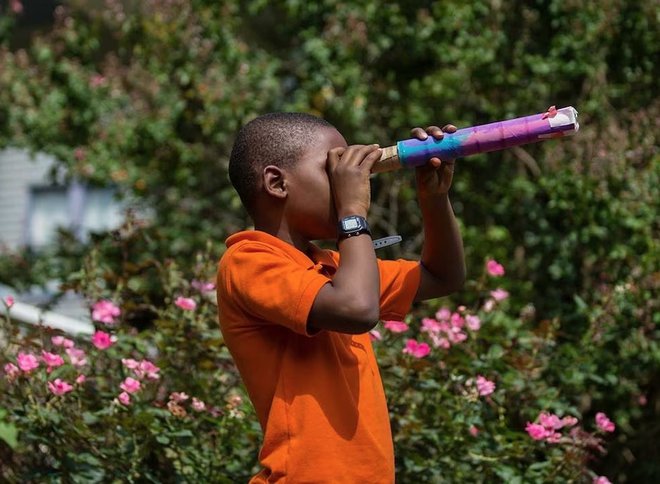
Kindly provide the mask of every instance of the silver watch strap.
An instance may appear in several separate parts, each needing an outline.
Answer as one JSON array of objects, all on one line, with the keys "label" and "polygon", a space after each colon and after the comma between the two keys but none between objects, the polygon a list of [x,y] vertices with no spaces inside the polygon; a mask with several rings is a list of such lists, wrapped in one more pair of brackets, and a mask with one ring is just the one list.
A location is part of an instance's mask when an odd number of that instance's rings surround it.
[{"label": "silver watch strap", "polygon": [[398,235],[393,236],[389,236],[375,240],[373,242],[374,249],[378,249],[382,248],[402,242],[402,237]]}]

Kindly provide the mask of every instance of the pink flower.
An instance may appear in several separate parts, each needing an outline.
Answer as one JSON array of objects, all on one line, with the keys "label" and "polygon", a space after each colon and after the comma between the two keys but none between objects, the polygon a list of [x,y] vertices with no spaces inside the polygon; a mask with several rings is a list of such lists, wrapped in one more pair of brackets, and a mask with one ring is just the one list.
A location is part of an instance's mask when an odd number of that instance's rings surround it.
[{"label": "pink flower", "polygon": [[78,367],[83,366],[87,364],[86,354],[83,349],[73,348],[68,348],[65,350],[69,358],[72,365]]},{"label": "pink flower", "polygon": [[598,476],[593,479],[592,484],[612,484],[611,482],[607,477],[603,476]]},{"label": "pink flower", "polygon": [[479,317],[475,315],[467,315],[465,318],[468,328],[473,331],[477,331],[479,330],[481,325],[481,321]]},{"label": "pink flower", "polygon": [[470,435],[474,436],[472,437],[477,437],[478,433],[479,435],[479,430],[476,426],[472,425],[471,427],[470,425],[469,431]]},{"label": "pink flower", "polygon": [[548,430],[548,434],[545,440],[549,443],[559,443],[561,438],[561,433]]},{"label": "pink flower", "polygon": [[525,429],[531,438],[535,440],[542,440],[548,436],[548,432],[543,425],[528,422]]},{"label": "pink flower", "polygon": [[18,367],[12,363],[8,363],[4,365],[4,371],[6,375],[6,376],[9,380],[13,380],[15,378],[19,375],[20,371]]},{"label": "pink flower", "polygon": [[403,350],[403,353],[409,354],[416,358],[422,358],[426,356],[430,353],[430,348],[428,344],[423,342],[419,342],[413,339],[408,339],[406,342],[406,346]]},{"label": "pink flower", "polygon": [[567,416],[563,418],[562,419],[562,426],[565,427],[571,427],[577,424],[578,423],[578,419],[572,416]]},{"label": "pink flower", "polygon": [[79,374],[75,381],[79,385],[84,383],[86,380],[86,376],[83,374]]},{"label": "pink flower", "polygon": [[545,412],[541,412],[538,418],[539,423],[549,430],[559,429],[563,427],[563,423],[561,419],[556,415]]},{"label": "pink flower", "polygon": [[95,88],[100,86],[104,84],[106,79],[105,78],[105,77],[99,74],[94,74],[90,79],[89,83],[91,87]]},{"label": "pink flower", "polygon": [[197,304],[193,299],[189,298],[181,297],[180,295],[175,301],[175,305],[185,310],[193,310],[196,308]]},{"label": "pink flower", "polygon": [[483,310],[486,312],[490,312],[494,309],[495,305],[495,300],[491,299],[487,299],[489,300],[486,300],[483,306]]},{"label": "pink flower", "polygon": [[12,307],[15,303],[15,301],[13,297],[11,296],[6,296],[3,301],[5,305],[8,309]]},{"label": "pink flower", "polygon": [[384,323],[384,327],[394,333],[401,333],[407,331],[409,327],[405,322],[399,321],[385,321]]},{"label": "pink flower", "polygon": [[10,7],[13,13],[17,14],[21,14],[23,11],[23,5],[21,1],[22,0],[10,0]]},{"label": "pink flower", "polygon": [[120,386],[121,389],[128,393],[134,393],[140,390],[141,386],[141,382],[137,380],[130,377],[127,377],[124,381]]},{"label": "pink flower", "polygon": [[202,293],[210,292],[214,290],[215,290],[216,287],[214,283],[210,282],[206,282],[197,280],[193,280],[190,285],[197,290]]},{"label": "pink flower", "polygon": [[606,414],[602,412],[598,412],[595,417],[596,422],[599,429],[605,432],[613,432],[615,429],[615,424],[608,418]]},{"label": "pink flower", "polygon": [[93,305],[92,318],[94,321],[98,321],[103,323],[107,325],[111,325],[117,323],[116,318],[120,317],[121,312],[120,308],[108,300],[100,300]]},{"label": "pink flower", "polygon": [[161,369],[151,362],[147,360],[143,360],[139,363],[139,367],[135,370],[136,374],[140,377],[146,375],[147,378],[155,380],[160,378],[159,371]]},{"label": "pink flower", "polygon": [[25,353],[19,352],[17,358],[18,367],[25,373],[29,373],[33,370],[39,367],[39,361],[34,355]]},{"label": "pink flower", "polygon": [[74,347],[75,343],[73,341],[62,336],[54,336],[51,338],[51,342],[56,346],[62,346],[66,348],[70,348]]},{"label": "pink flower", "polygon": [[193,397],[191,406],[194,410],[199,411],[204,411],[206,407],[205,403],[195,397]]},{"label": "pink flower", "polygon": [[102,331],[96,331],[92,338],[92,342],[95,347],[101,350],[104,350],[110,347],[116,341],[116,337]]},{"label": "pink flower", "polygon": [[126,368],[131,369],[135,369],[139,367],[140,362],[136,360],[132,359],[121,359],[122,363]]},{"label": "pink flower", "polygon": [[67,382],[62,380],[58,378],[51,382],[48,382],[48,387],[51,392],[55,395],[62,395],[72,391],[74,387]]},{"label": "pink flower", "polygon": [[503,266],[496,261],[492,259],[487,261],[486,268],[488,274],[495,277],[503,276],[505,273]]},{"label": "pink flower", "polygon": [[476,379],[476,384],[479,395],[484,396],[489,395],[493,393],[496,387],[495,382],[491,381],[480,375],[478,375]]},{"label": "pink flower", "polygon": [[505,290],[501,288],[498,288],[493,291],[490,292],[491,297],[496,301],[501,301],[506,299],[509,297],[509,293]]},{"label": "pink flower", "polygon": [[378,341],[382,340],[382,336],[379,330],[375,329],[372,329],[369,333],[371,341]]},{"label": "pink flower", "polygon": [[434,333],[438,333],[442,327],[440,323],[436,320],[432,318],[422,318],[422,324],[421,331],[429,333],[429,334]]},{"label": "pink flower", "polygon": [[177,403],[185,401],[189,399],[189,397],[186,393],[182,392],[173,392],[172,394],[171,392],[169,399]]},{"label": "pink flower", "polygon": [[434,347],[438,348],[449,349],[451,346],[451,344],[447,338],[439,336],[438,334],[432,333],[429,335],[431,339],[434,346]]},{"label": "pink flower", "polygon": [[122,404],[126,406],[130,405],[131,401],[130,395],[126,392],[121,392],[118,397],[118,401]]},{"label": "pink flower", "polygon": [[435,318],[439,321],[444,321],[448,320],[451,316],[451,311],[447,308],[445,307],[441,307],[436,313]]},{"label": "pink flower", "polygon": [[458,313],[453,313],[450,318],[450,323],[453,328],[460,329],[465,325],[465,321],[463,317]]},{"label": "pink flower", "polygon": [[42,350],[42,360],[46,363],[47,367],[47,372],[51,373],[49,372],[54,368],[58,367],[64,364],[64,361],[62,357],[56,354],[52,353]]}]

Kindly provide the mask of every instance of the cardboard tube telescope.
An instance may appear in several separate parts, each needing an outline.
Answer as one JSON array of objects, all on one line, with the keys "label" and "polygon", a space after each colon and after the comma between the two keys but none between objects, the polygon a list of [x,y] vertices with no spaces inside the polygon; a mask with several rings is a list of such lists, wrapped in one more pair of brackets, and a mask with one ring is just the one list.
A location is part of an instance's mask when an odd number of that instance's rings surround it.
[{"label": "cardboard tube telescope", "polygon": [[437,140],[431,136],[424,141],[415,138],[399,141],[396,145],[383,148],[381,159],[373,165],[372,173],[379,173],[398,169],[402,167],[413,167],[423,165],[433,156],[443,160],[469,156],[475,154],[501,150],[516,146],[572,135],[578,131],[577,111],[571,106],[557,109],[553,106],[546,112],[513,119],[460,129],[453,133],[445,133],[443,139]]}]

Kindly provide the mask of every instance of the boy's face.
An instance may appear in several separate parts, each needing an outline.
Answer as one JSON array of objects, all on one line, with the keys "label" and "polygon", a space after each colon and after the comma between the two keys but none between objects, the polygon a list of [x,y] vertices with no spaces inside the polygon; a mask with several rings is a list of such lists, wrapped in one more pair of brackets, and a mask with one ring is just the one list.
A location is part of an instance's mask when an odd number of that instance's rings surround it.
[{"label": "boy's face", "polygon": [[320,128],[315,138],[311,138],[309,147],[292,169],[288,170],[286,176],[288,192],[287,215],[290,230],[294,231],[308,240],[334,239],[337,235],[337,217],[328,174],[326,170],[328,151],[337,147],[348,147],[344,138],[335,128]]}]

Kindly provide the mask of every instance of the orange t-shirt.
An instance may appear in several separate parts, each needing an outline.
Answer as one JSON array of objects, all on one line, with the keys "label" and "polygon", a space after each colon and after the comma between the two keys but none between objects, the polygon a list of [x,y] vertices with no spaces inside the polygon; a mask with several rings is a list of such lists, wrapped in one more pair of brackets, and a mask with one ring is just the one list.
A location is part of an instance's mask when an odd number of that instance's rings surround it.
[{"label": "orange t-shirt", "polygon": [[[264,468],[250,483],[278,482],[303,483],[394,483],[394,454],[387,405],[379,372],[369,334],[352,335],[323,330],[311,336],[306,330],[308,315],[319,289],[331,280],[339,264],[339,253],[312,247],[312,259],[291,245],[262,231],[244,231],[229,237],[226,242],[228,249],[219,262],[217,282],[220,326],[226,343],[235,361],[257,413],[264,435],[259,459]],[[418,262],[402,260],[394,261],[378,260],[380,275],[380,317],[384,320],[401,320],[409,310],[419,285],[420,267]]]}]

